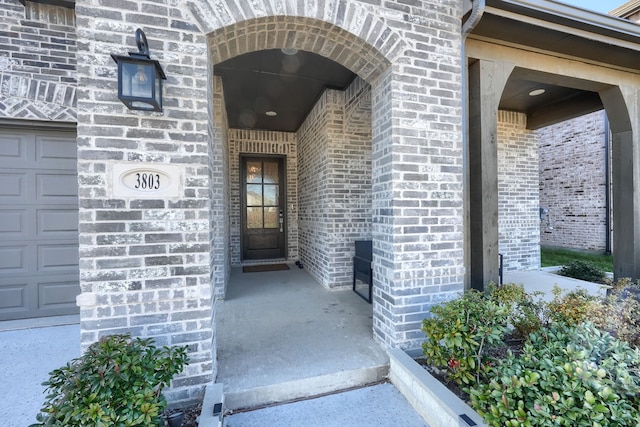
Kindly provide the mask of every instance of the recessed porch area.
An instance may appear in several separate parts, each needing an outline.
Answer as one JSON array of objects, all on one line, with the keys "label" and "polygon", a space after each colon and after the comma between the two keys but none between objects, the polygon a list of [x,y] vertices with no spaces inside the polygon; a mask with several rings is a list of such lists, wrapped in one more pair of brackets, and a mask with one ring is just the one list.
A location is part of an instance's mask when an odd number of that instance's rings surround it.
[{"label": "recessed porch area", "polygon": [[294,263],[289,263],[289,270],[264,272],[243,273],[241,267],[232,270],[225,300],[218,303],[216,315],[218,374],[216,382],[224,385],[225,408],[234,410],[307,397],[377,382],[387,378],[389,359],[385,350],[373,339],[372,306],[348,288],[327,291],[303,269],[298,268]]}]

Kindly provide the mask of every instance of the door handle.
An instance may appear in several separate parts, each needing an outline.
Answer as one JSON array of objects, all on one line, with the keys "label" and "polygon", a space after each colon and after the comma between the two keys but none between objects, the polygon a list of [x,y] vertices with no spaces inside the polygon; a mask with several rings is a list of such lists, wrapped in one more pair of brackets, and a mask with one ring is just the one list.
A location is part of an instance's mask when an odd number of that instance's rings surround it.
[{"label": "door handle", "polygon": [[283,230],[284,219],[284,215],[282,210],[280,210],[279,213],[279,219],[280,231],[281,233],[285,230]]}]

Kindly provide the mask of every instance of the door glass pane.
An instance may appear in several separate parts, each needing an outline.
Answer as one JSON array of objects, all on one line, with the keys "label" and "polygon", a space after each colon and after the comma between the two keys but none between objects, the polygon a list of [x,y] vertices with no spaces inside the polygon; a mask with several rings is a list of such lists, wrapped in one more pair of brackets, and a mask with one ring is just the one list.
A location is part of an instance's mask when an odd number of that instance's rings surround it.
[{"label": "door glass pane", "polygon": [[246,170],[246,183],[262,183],[262,162],[257,162],[247,161]]},{"label": "door glass pane", "polygon": [[264,207],[264,228],[278,228],[279,226],[278,210],[277,207]]},{"label": "door glass pane", "polygon": [[264,182],[266,183],[275,184],[279,183],[279,179],[278,164],[277,162],[264,162]]},{"label": "door glass pane", "polygon": [[246,191],[247,202],[247,206],[262,206],[263,202],[262,191],[262,185],[258,184],[248,184]]},{"label": "door glass pane", "polygon": [[279,206],[278,199],[278,193],[279,187],[276,185],[264,185],[264,206]]},{"label": "door glass pane", "polygon": [[247,228],[252,229],[263,228],[263,222],[262,207],[247,207]]}]

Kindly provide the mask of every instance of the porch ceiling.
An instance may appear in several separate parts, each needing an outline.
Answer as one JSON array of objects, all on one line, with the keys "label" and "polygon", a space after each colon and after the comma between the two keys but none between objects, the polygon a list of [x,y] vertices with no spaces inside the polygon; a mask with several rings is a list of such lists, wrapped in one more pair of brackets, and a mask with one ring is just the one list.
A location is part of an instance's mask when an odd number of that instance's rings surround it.
[{"label": "porch ceiling", "polygon": [[[344,90],[355,77],[354,73],[337,63],[314,53],[302,51],[284,53],[279,48],[248,53],[228,60],[214,66],[214,73],[222,77],[229,126],[233,128],[244,128],[291,132],[297,131],[325,88]],[[266,115],[270,111],[276,112],[275,116]]]},{"label": "porch ceiling", "polygon": [[[596,111],[600,110],[604,107],[597,92],[568,87],[555,84],[545,83],[540,80],[530,79],[523,75],[516,70],[511,76],[504,90],[499,106],[501,110],[521,112],[527,114],[527,128],[536,129]],[[544,90],[542,94],[535,96],[530,95],[533,91]]]},{"label": "porch ceiling", "polygon": [[[487,0],[487,7],[480,21],[473,31],[470,37],[495,43],[519,47],[535,52],[548,52],[552,55],[624,70],[640,71],[640,26],[630,21],[550,1],[536,0]],[[603,108],[596,84],[579,87],[570,87],[549,79],[538,79],[524,72],[516,73],[509,79],[500,102],[501,109],[526,113],[528,117],[528,128],[535,129],[583,115]],[[530,97],[530,91],[544,89],[544,94]]]}]

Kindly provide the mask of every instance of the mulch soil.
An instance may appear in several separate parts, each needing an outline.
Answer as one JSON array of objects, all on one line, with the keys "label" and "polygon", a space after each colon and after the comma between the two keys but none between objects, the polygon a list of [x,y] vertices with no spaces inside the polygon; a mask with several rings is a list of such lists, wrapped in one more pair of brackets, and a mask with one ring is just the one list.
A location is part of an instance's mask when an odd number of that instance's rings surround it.
[{"label": "mulch soil", "polygon": [[184,412],[184,417],[182,422],[181,427],[198,427],[198,419],[200,415],[202,408],[201,404],[196,404],[198,405],[194,405],[181,409],[177,409],[165,411],[167,415],[175,412],[180,411]]}]

